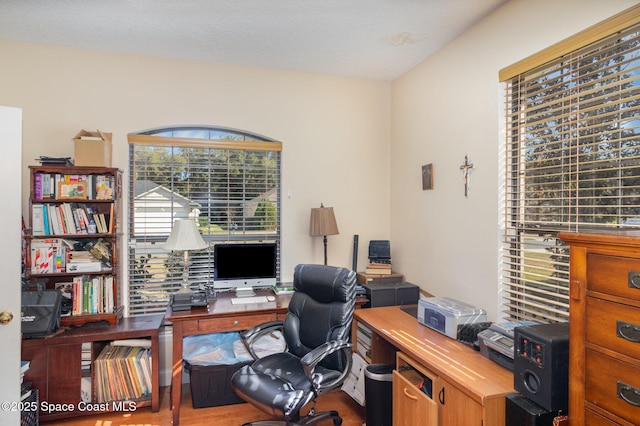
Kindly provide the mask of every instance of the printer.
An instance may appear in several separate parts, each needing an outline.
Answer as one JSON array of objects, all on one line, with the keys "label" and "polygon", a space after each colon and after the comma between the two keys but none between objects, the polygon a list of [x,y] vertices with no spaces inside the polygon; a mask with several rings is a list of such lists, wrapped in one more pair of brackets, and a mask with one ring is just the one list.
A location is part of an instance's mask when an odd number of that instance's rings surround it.
[{"label": "printer", "polygon": [[429,297],[418,300],[418,305],[417,318],[420,323],[452,338],[457,340],[459,329],[466,325],[483,322],[487,322],[486,312],[484,309],[447,297]]}]

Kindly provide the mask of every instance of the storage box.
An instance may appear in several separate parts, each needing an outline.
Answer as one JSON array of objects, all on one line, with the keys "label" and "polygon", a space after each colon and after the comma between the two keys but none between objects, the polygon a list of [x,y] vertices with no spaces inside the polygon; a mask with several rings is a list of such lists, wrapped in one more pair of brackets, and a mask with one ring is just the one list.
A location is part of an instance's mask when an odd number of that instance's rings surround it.
[{"label": "storage box", "polygon": [[199,408],[228,405],[246,402],[236,395],[231,386],[231,378],[233,374],[249,362],[238,363],[229,365],[192,365],[185,361],[185,368],[189,371],[190,377],[190,384],[193,408]]},{"label": "storage box", "polygon": [[74,138],[75,151],[74,162],[75,166],[111,167],[112,163],[112,134],[99,131],[89,131],[82,129]]},{"label": "storage box", "polygon": [[408,282],[384,282],[378,283],[371,282],[363,285],[366,291],[366,295],[369,300],[363,307],[375,307],[399,305],[406,305],[417,304],[420,296],[418,286]]}]

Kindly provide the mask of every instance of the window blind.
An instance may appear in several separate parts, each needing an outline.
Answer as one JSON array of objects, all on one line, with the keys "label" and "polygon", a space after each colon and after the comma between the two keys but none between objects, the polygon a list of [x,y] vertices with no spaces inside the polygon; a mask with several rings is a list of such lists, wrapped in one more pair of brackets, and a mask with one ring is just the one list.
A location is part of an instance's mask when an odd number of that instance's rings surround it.
[{"label": "window blind", "polygon": [[569,250],[557,237],[558,231],[574,231],[601,228],[639,227],[640,220],[640,26],[636,24],[510,79],[505,83],[507,130],[504,202],[504,235],[501,259],[504,314],[512,318],[548,322],[568,320],[569,300]]},{"label": "window blind", "polygon": [[173,128],[153,131],[146,134],[129,135],[129,150],[130,166],[129,185],[128,306],[130,315],[145,314],[165,311],[170,296],[181,287],[184,254],[167,251],[162,247],[171,232],[173,220],[190,218],[198,223],[198,228],[208,246],[205,250],[190,251],[189,280],[192,288],[213,282],[213,246],[220,242],[278,242],[277,272],[280,277],[280,162],[281,144],[255,135],[221,129],[197,128]]}]

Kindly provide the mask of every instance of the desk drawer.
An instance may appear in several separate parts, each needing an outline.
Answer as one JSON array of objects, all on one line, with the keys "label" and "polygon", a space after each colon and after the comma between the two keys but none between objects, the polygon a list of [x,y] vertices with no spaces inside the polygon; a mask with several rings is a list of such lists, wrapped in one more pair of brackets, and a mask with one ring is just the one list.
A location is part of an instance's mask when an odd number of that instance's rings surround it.
[{"label": "desk drawer", "polygon": [[[600,292],[631,299],[640,300],[640,260],[632,258],[614,256],[598,254],[588,254],[587,267],[588,290]],[[630,285],[631,278],[633,278],[632,284]]]},{"label": "desk drawer", "polygon": [[236,331],[246,330],[252,327],[267,322],[274,321],[278,318],[275,312],[270,314],[260,314],[248,316],[249,315],[231,317],[207,319],[198,321],[198,331],[211,333],[215,332]]},{"label": "desk drawer", "polygon": [[597,345],[629,356],[640,360],[640,309],[635,308],[627,305],[605,301],[590,297],[587,298],[586,309],[588,321],[586,321],[586,340]]},{"label": "desk drawer", "polygon": [[[634,404],[640,403],[640,398],[634,390],[640,389],[640,368],[635,366],[592,350],[587,349],[585,353],[586,357],[585,370],[586,383],[585,388],[585,400],[625,420],[636,424],[640,424],[640,406]],[[620,384],[627,388],[619,391]],[[620,394],[628,399],[628,401],[619,396]]]}]

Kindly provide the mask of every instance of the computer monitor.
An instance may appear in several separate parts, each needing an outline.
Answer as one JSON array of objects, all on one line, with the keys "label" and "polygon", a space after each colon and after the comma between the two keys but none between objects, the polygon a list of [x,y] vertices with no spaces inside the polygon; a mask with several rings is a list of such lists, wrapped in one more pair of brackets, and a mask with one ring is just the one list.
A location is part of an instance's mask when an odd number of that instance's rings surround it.
[{"label": "computer monitor", "polygon": [[253,287],[271,287],[276,285],[277,269],[277,243],[227,243],[214,245],[214,287],[217,291],[234,290],[239,294],[251,295]]}]

